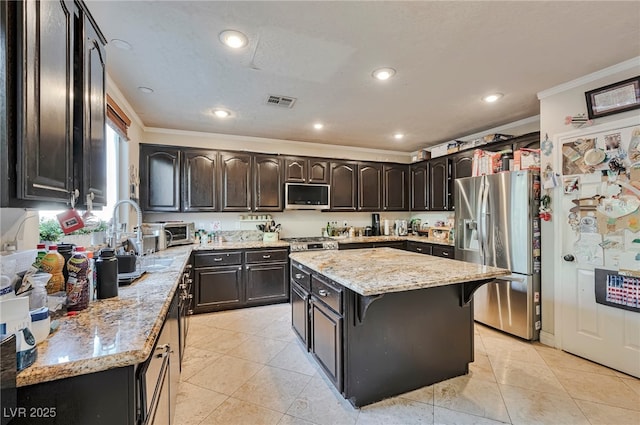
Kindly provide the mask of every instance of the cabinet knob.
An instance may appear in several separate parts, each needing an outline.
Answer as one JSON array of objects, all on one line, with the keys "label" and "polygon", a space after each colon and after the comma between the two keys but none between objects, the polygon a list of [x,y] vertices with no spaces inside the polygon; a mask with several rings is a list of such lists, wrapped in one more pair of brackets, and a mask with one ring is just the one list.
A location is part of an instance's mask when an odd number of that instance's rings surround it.
[{"label": "cabinet knob", "polygon": [[187,280],[186,278],[186,283],[189,284],[191,284],[193,281],[193,279],[189,278]]},{"label": "cabinet knob", "polygon": [[223,261],[223,258],[219,257],[213,259],[215,260],[213,261],[218,262]]},{"label": "cabinet knob", "polygon": [[417,252],[422,252],[422,248],[418,247],[416,249]]},{"label": "cabinet knob", "polygon": [[263,255],[262,257],[263,259],[267,259],[271,258],[271,255]]},{"label": "cabinet knob", "polygon": [[296,273],[295,276],[296,279],[302,279],[303,277],[303,275],[298,273]]},{"label": "cabinet knob", "polygon": [[192,264],[187,264],[185,267],[186,270],[188,270],[192,269]]},{"label": "cabinet knob", "polygon": [[568,262],[572,262],[575,261],[575,257],[571,254],[568,254],[564,256],[563,259]]},{"label": "cabinet knob", "polygon": [[323,297],[324,297],[328,296],[328,292],[326,290],[322,289],[321,288],[318,292],[319,295]]}]

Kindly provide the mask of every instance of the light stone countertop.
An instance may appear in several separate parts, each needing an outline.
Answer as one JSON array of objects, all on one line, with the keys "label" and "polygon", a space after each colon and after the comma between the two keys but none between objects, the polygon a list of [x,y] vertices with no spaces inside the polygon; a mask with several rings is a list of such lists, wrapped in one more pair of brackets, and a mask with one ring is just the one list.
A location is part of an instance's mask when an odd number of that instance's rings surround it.
[{"label": "light stone countertop", "polygon": [[217,243],[212,243],[204,245],[190,245],[194,251],[211,250],[222,250],[245,249],[262,248],[260,249],[277,248],[289,248],[289,242],[279,240],[274,242],[252,241],[248,241],[225,241]]},{"label": "light stone countertop", "polygon": [[298,252],[290,254],[290,258],[359,294],[366,296],[420,289],[478,280],[489,279],[510,274],[509,270],[411,252],[390,248],[333,251],[316,251]]},{"label": "light stone countertop", "polygon": [[373,243],[380,242],[403,241],[409,241],[442,245],[449,246],[453,246],[454,244],[448,240],[429,238],[422,236],[411,235],[403,236],[387,235],[389,236],[378,236],[348,237],[344,238],[338,237],[332,237],[341,244],[358,243]]}]

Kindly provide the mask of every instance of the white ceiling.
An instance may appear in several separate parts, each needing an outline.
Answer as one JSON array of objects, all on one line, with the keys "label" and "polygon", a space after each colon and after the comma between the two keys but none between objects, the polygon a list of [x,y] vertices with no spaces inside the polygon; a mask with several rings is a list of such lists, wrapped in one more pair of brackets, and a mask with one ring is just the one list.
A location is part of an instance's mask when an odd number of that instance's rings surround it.
[{"label": "white ceiling", "polygon": [[[107,40],[124,39],[134,47],[128,51],[107,45],[107,71],[146,126],[394,150],[408,152],[540,114],[536,93],[640,55],[640,2],[483,1],[479,2],[443,1],[341,1],[254,2],[230,1],[86,1]],[[250,36],[249,47],[233,52],[218,41],[218,34],[224,29],[236,29]],[[264,104],[269,94],[298,98],[292,110]],[[384,82],[373,80],[370,72],[385,65],[397,69],[396,77]],[[215,119],[209,112],[217,106],[233,111],[232,119]],[[485,105],[480,98],[491,92],[505,93],[501,102]],[[400,143],[391,137],[396,130],[407,134]],[[312,124],[319,120],[326,125],[322,131],[313,130]],[[141,85],[155,90],[149,95],[137,90]]]}]

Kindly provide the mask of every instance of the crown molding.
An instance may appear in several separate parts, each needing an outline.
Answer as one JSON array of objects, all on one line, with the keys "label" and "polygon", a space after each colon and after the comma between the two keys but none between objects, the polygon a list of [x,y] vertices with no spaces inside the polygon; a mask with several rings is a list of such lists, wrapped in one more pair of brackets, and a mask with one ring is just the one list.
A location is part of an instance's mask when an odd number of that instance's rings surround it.
[{"label": "crown molding", "polygon": [[640,56],[628,60],[595,72],[542,91],[537,93],[537,96],[539,100],[567,91],[618,73],[635,68],[640,68]]}]

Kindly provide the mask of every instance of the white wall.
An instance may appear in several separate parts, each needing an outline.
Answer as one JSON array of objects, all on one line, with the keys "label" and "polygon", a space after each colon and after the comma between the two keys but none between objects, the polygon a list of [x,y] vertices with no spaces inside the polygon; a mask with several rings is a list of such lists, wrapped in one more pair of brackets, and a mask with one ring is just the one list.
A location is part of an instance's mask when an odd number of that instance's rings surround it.
[{"label": "white wall", "polygon": [[[573,116],[587,112],[584,92],[640,75],[640,56],[598,72],[537,94],[540,100],[540,128],[542,140],[547,133],[550,140],[554,140],[558,134],[569,132],[575,128],[570,125],[565,125],[564,120],[566,116]],[[542,326],[541,341],[549,345],[559,346],[555,336],[556,311],[555,296],[556,287],[560,284],[557,271],[561,270],[564,263],[562,259],[563,255],[559,230],[566,226],[567,218],[555,213],[551,222],[542,222]],[[562,155],[561,146],[554,145],[552,155],[541,158],[541,166],[544,171],[547,164],[562,164]],[[636,110],[596,119],[596,125],[621,119],[632,116],[638,116],[639,112]],[[551,193],[553,210],[564,195],[561,188],[557,188]],[[555,172],[562,173],[557,168]]]}]

